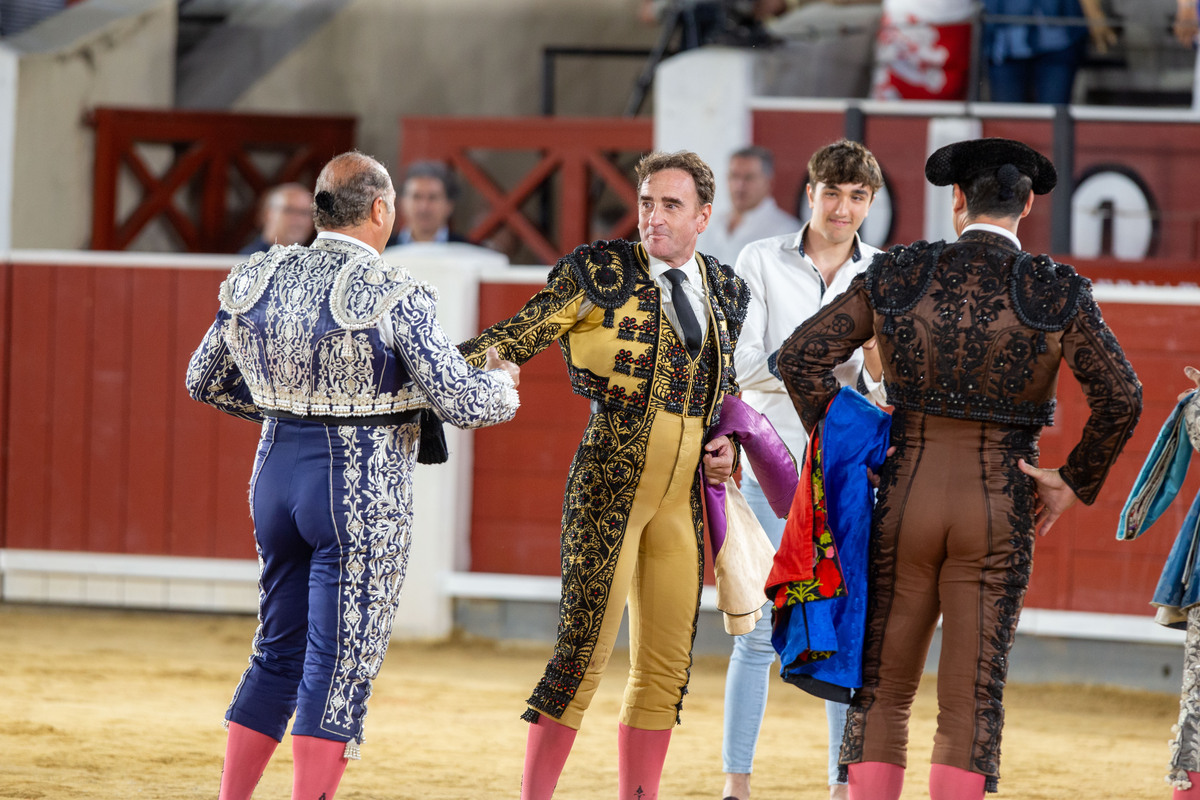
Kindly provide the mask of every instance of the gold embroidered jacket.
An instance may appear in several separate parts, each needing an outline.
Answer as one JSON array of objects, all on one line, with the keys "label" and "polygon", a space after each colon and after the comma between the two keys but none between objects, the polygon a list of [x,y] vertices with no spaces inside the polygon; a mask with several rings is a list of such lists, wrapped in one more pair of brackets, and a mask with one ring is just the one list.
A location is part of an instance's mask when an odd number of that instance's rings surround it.
[{"label": "gold embroidered jacket", "polygon": [[[574,392],[597,402],[605,410],[644,415],[654,403],[673,413],[705,417],[708,425],[716,421],[724,394],[738,392],[732,355],[750,297],[745,282],[710,256],[700,256],[708,312],[707,327],[710,337],[715,330],[719,359],[718,374],[707,374],[711,366],[700,358],[695,371],[689,372],[689,359],[669,351],[679,346],[674,337],[662,337],[662,325],[670,325],[663,316],[660,289],[651,276],[644,247],[620,239],[582,245],[559,261],[550,273],[547,284],[515,316],[494,325],[459,347],[470,362],[482,365],[487,347],[495,346],[502,357],[521,364],[556,341],[560,342]],[[713,391],[697,390],[713,381]],[[589,310],[580,316],[586,302]]]}]

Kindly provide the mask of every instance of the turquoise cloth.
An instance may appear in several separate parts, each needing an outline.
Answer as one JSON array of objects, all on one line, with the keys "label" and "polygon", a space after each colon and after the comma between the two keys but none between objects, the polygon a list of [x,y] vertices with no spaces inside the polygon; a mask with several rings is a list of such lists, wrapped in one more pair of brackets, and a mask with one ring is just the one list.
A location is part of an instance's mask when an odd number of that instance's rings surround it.
[{"label": "turquoise cloth", "polygon": [[[1140,471],[1120,515],[1117,536],[1118,540],[1131,540],[1137,538],[1154,524],[1171,504],[1180,491],[1186,475],[1193,451],[1184,423],[1183,409],[1196,394],[1194,390],[1185,395],[1175,406],[1158,435]],[[1200,602],[1200,584],[1194,580],[1200,541],[1200,494],[1193,501],[1166,561],[1151,602],[1160,609],[1157,616],[1159,622],[1169,627],[1186,628],[1187,609]]]}]

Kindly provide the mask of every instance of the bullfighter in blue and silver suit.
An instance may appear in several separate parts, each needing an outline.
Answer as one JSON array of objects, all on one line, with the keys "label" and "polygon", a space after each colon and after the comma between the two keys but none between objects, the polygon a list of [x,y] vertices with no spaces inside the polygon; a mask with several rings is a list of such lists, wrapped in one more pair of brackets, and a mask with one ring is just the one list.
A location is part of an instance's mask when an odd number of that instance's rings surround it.
[{"label": "bullfighter in blue and silver suit", "polygon": [[440,422],[471,428],[508,421],[517,411],[516,367],[492,354],[483,370],[468,365],[437,324],[434,290],[379,257],[394,222],[394,190],[385,168],[366,156],[350,152],[331,161],[318,177],[314,216],[319,235],[313,246],[276,247],[235,267],[220,289],[220,312],[188,366],[187,387],[193,398],[263,426],[250,484],[250,502],[261,569],[258,628],[250,661],[226,715],[230,732],[220,798],[249,797],[294,711],[295,787],[305,786],[304,797],[332,796],[348,758],[357,758],[367,701],[387,647],[408,558],[412,520],[412,473],[416,463],[445,460]]}]

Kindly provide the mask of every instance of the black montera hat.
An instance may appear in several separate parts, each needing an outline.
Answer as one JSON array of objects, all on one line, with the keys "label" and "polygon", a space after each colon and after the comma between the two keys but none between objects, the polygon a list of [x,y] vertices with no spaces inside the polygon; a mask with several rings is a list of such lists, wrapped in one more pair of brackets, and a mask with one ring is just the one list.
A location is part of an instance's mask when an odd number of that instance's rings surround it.
[{"label": "black montera hat", "polygon": [[1057,183],[1056,170],[1050,160],[1030,147],[1018,141],[1002,138],[984,138],[957,142],[942,147],[930,155],[925,165],[925,177],[933,184],[939,186],[960,184],[984,171],[999,171],[1004,165],[1012,165],[1018,172],[1032,178],[1032,192],[1039,195],[1049,193]]}]

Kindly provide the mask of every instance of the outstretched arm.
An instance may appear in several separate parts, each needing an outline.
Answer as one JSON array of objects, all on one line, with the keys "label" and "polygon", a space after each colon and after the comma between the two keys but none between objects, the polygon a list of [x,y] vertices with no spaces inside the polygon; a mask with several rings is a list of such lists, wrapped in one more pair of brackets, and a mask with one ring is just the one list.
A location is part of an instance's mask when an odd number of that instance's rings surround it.
[{"label": "outstretched arm", "polygon": [[779,351],[777,365],[788,391],[806,429],[810,430],[823,415],[830,401],[841,387],[833,373],[834,367],[848,359],[858,347],[875,336],[873,313],[866,296],[863,277],[859,275],[845,292],[806,321],[784,342]]},{"label": "outstretched arm", "polygon": [[579,321],[579,314],[584,298],[584,292],[565,263],[561,262],[551,273],[546,286],[536,294],[514,315],[489,327],[477,336],[462,343],[458,347],[468,362],[477,367],[483,367],[488,348],[495,348],[502,359],[522,364],[557,340]]},{"label": "outstretched arm", "polygon": [[519,406],[519,397],[515,387],[520,373],[515,364],[502,360],[491,347],[484,354],[484,361],[492,367],[485,371],[471,366],[446,335],[437,319],[433,296],[426,290],[419,289],[411,292],[392,309],[392,327],[396,334],[392,347],[407,367],[410,375],[428,396],[439,418],[461,428],[475,428],[511,420]]}]

